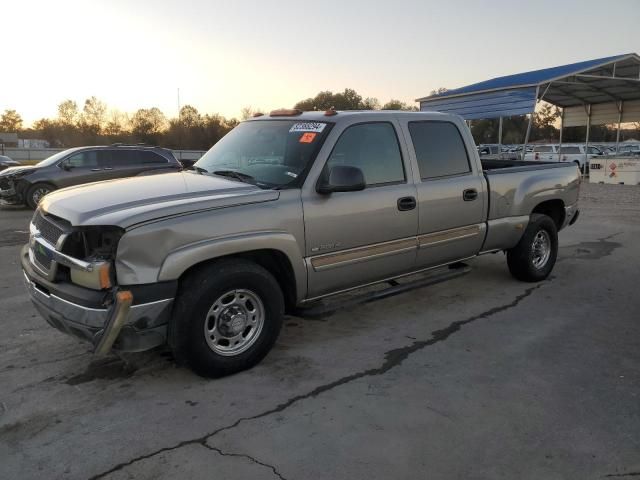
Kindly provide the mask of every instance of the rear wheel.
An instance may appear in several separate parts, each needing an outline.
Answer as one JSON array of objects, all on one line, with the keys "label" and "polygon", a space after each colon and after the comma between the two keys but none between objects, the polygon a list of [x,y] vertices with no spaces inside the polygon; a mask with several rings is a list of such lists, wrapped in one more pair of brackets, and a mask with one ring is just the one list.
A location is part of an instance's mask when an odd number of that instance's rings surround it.
[{"label": "rear wheel", "polygon": [[540,214],[532,214],[528,225],[519,243],[507,252],[507,260],[509,269],[512,275],[519,280],[529,282],[535,282],[543,280],[550,274],[556,262],[558,247],[557,227],[550,217]]},{"label": "rear wheel", "polygon": [[235,373],[250,368],[260,362],[273,346],[280,332],[284,310],[283,294],[275,278],[263,267],[242,259],[230,259],[220,261],[195,271],[184,280],[176,302],[169,332],[169,342],[179,363],[186,363],[198,374],[207,377],[218,377]]},{"label": "rear wheel", "polygon": [[41,199],[46,195],[56,189],[55,186],[48,183],[37,183],[28,188],[25,199],[25,203],[32,209],[36,209]]}]

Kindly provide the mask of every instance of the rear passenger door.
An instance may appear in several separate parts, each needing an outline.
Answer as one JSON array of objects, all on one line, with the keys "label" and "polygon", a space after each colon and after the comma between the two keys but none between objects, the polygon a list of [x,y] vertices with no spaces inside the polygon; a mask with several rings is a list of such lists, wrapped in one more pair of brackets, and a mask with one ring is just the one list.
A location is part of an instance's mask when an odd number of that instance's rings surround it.
[{"label": "rear passenger door", "polygon": [[111,156],[109,168],[111,178],[122,178],[135,176],[143,172],[164,167],[169,167],[168,161],[163,157],[151,151],[120,148],[116,148],[111,151]]},{"label": "rear passenger door", "polygon": [[403,124],[415,162],[417,197],[419,214],[417,263],[419,267],[430,267],[472,256],[479,252],[483,244],[486,228],[487,193],[486,182],[475,160],[470,153],[475,146],[466,143],[459,128],[467,128],[450,121],[413,121],[407,120]]}]

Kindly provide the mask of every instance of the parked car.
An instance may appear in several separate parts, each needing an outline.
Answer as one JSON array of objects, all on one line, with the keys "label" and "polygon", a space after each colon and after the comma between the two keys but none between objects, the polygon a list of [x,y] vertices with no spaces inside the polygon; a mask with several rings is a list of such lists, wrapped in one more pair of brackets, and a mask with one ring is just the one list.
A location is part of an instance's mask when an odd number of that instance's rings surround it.
[{"label": "parked car", "polygon": [[9,157],[8,156],[0,155],[0,171],[2,171],[6,169],[11,167],[20,166],[21,164],[19,161],[13,160]]},{"label": "parked car", "polygon": [[139,352],[168,342],[177,358],[204,376],[222,376],[257,364],[275,344],[285,312],[347,290],[450,264],[482,254],[505,251],[510,273],[517,279],[534,283],[549,276],[558,252],[558,231],[577,220],[580,175],[574,164],[480,161],[469,129],[459,116],[432,112],[303,112],[279,111],[243,122],[214,145],[189,171],[97,183],[51,193],[44,198],[32,219],[30,241],[20,253],[27,287],[36,308],[53,327],[91,342],[99,355],[112,349]]},{"label": "parked car", "polygon": [[492,160],[517,160],[517,152],[512,152],[510,148],[496,144],[480,144],[477,148],[479,155],[481,159]]},{"label": "parked car", "polygon": [[8,168],[0,173],[0,198],[10,203],[23,203],[34,209],[45,195],[57,189],[87,183],[153,173],[162,173],[180,170],[182,167],[169,150],[162,148],[115,144],[111,146],[82,147],[69,149],[55,154],[33,166],[24,166]]},{"label": "parked car", "polygon": [[625,144],[619,146],[618,155],[625,156],[635,156],[640,155],[640,144]]},{"label": "parked car", "polygon": [[525,154],[525,161],[563,162],[574,163],[580,168],[581,172],[586,173],[588,170],[589,160],[595,157],[601,156],[602,152],[597,148],[593,146],[587,146],[583,144],[562,144],[562,146],[556,145],[535,145],[532,152]]}]

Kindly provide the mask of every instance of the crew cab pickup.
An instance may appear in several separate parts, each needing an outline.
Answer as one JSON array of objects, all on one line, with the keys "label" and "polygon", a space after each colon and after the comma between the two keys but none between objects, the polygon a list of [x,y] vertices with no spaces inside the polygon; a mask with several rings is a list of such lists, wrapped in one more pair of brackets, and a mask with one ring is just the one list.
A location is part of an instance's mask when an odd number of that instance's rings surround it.
[{"label": "crew cab pickup", "polygon": [[519,280],[537,282],[550,275],[558,250],[557,232],[577,220],[580,177],[576,164],[491,161],[481,163],[469,130],[461,117],[433,112],[306,112],[283,110],[242,122],[207,152],[190,171],[96,183],[54,191],[41,200],[30,226],[30,241],[21,252],[25,283],[37,309],[52,326],[90,342],[98,355],[112,350],[142,351],[168,342],[176,358],[204,376],[221,376],[252,367],[266,355],[278,337],[284,312],[333,294],[450,264],[485,253],[506,251],[509,270]]}]

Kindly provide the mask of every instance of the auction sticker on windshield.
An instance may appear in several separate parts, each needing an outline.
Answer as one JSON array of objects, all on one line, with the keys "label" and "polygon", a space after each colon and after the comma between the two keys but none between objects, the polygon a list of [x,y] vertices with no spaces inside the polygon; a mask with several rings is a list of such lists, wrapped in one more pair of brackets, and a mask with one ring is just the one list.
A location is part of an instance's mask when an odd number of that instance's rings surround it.
[{"label": "auction sticker on windshield", "polygon": [[290,133],[299,132],[314,132],[319,133],[323,131],[326,126],[326,123],[316,122],[301,122],[295,124],[291,127],[289,131]]}]

